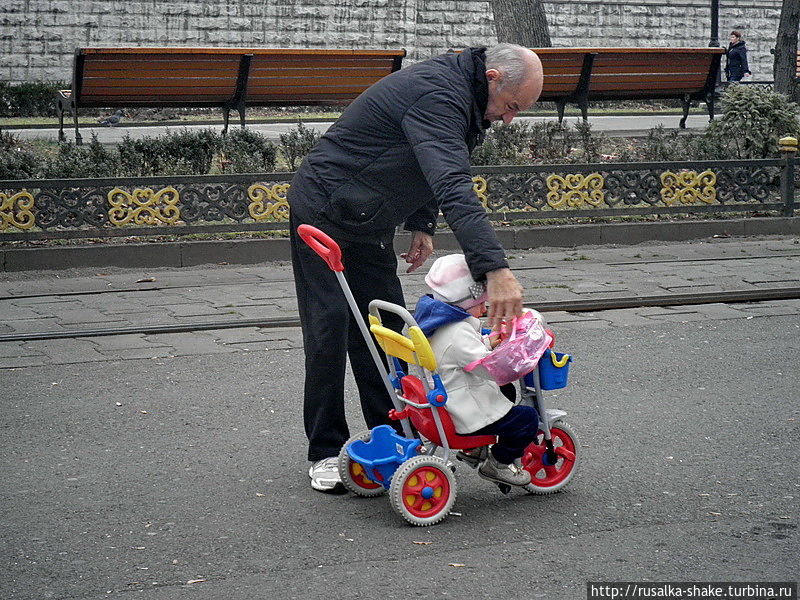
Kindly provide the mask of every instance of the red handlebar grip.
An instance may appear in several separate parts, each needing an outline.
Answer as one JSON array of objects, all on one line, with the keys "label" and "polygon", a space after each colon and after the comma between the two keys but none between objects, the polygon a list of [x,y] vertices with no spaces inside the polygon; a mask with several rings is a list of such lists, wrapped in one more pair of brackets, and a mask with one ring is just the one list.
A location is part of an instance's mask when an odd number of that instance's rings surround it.
[{"label": "red handlebar grip", "polygon": [[343,271],[344,267],[341,261],[341,250],[338,244],[326,234],[317,228],[307,224],[300,224],[296,230],[305,243],[319,255],[328,265],[334,271]]}]

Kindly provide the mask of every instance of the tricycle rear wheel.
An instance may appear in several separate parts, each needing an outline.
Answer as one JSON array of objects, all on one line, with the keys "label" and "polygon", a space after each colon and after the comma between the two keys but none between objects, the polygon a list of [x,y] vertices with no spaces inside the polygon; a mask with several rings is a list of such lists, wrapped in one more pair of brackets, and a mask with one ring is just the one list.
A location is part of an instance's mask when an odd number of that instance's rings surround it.
[{"label": "tricycle rear wheel", "polygon": [[371,497],[378,496],[384,493],[386,489],[383,485],[368,478],[362,465],[352,460],[347,451],[350,444],[358,440],[369,442],[371,438],[371,431],[367,431],[358,434],[350,438],[344,445],[340,451],[338,459],[338,468],[340,477],[346,489],[357,495],[364,497]]}]

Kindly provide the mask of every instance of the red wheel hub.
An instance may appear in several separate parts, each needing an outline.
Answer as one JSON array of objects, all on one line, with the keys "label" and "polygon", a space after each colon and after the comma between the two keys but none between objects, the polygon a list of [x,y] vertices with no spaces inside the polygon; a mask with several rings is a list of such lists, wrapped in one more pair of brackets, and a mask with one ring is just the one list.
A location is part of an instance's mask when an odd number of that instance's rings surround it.
[{"label": "red wheel hub", "polygon": [[402,490],[402,502],[409,513],[416,517],[427,518],[437,514],[446,505],[451,493],[449,480],[439,469],[431,466],[421,466],[410,473],[403,483]]},{"label": "red wheel hub", "polygon": [[557,461],[555,465],[549,465],[545,456],[546,448],[543,435],[541,442],[535,441],[528,446],[522,458],[522,466],[531,473],[531,484],[540,487],[550,487],[558,484],[568,476],[575,464],[575,447],[572,438],[563,430],[557,427],[551,428],[551,434]]},{"label": "red wheel hub", "polygon": [[360,464],[350,459],[349,464],[349,471],[351,479],[355,484],[364,489],[375,489],[383,486],[379,483],[373,481],[368,478],[364,469]]}]

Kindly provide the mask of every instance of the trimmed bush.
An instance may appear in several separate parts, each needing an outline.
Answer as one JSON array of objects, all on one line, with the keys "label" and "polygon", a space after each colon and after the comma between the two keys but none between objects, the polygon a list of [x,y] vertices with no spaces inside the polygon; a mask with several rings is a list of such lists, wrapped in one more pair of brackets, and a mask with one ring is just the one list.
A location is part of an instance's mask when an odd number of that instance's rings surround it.
[{"label": "trimmed bush", "polygon": [[34,82],[15,84],[0,81],[0,117],[56,116],[55,96],[57,91],[69,87],[69,85],[61,82]]},{"label": "trimmed bush", "polygon": [[222,142],[220,157],[224,157],[226,164],[223,172],[230,173],[244,173],[267,172],[275,171],[277,154],[277,147],[263,135],[249,129],[237,128],[230,131]]},{"label": "trimmed bush", "polygon": [[113,177],[118,175],[120,165],[118,152],[109,150],[99,143],[94,133],[89,144],[81,146],[77,146],[70,143],[61,144],[56,154],[45,163],[41,171],[43,178],[82,178]]},{"label": "trimmed bush", "polygon": [[281,150],[290,170],[293,171],[297,169],[305,156],[309,153],[321,136],[315,129],[306,127],[300,120],[296,128],[291,130],[279,136]]},{"label": "trimmed bush", "polygon": [[0,179],[26,179],[39,177],[39,168],[42,158],[27,145],[22,143],[17,137],[9,133],[3,132],[0,136]]},{"label": "trimmed bush", "polygon": [[185,129],[177,133],[168,132],[166,136],[132,139],[128,135],[118,147],[121,176],[178,175],[205,174],[209,172],[214,157],[222,148],[222,136],[214,131],[206,129],[195,131]]}]

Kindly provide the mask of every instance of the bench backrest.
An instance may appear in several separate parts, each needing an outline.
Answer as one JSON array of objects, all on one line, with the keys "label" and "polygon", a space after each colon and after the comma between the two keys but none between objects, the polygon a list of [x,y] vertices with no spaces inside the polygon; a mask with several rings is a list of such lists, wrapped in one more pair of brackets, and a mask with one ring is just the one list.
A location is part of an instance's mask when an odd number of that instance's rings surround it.
[{"label": "bench backrest", "polygon": [[673,97],[685,94],[697,94],[705,90],[710,76],[724,51],[720,48],[543,48],[535,50],[543,62],[544,82],[541,100],[556,99],[575,90],[578,84],[586,54],[595,54],[588,86],[589,100],[632,98],[642,98]]},{"label": "bench backrest", "polygon": [[538,101],[550,101],[562,98],[575,92],[579,84],[584,62],[584,58],[588,51],[584,50],[579,51],[571,48],[534,48],[542,63],[544,79],[542,93]]},{"label": "bench backrest", "polygon": [[377,80],[400,68],[405,50],[327,50],[222,48],[83,48],[76,51],[72,95],[79,106],[218,106],[242,96],[246,104],[260,105],[342,104],[351,101]]},{"label": "bench backrest", "polygon": [[674,96],[678,94],[696,94],[705,90],[715,63],[724,52],[723,48],[679,48],[657,49],[602,49],[595,58],[589,90],[589,99],[617,98],[624,97],[632,98],[643,97]]},{"label": "bench backrest", "polygon": [[247,105],[319,105],[348,103],[377,81],[400,68],[405,50],[262,50],[253,52],[246,97]]}]

